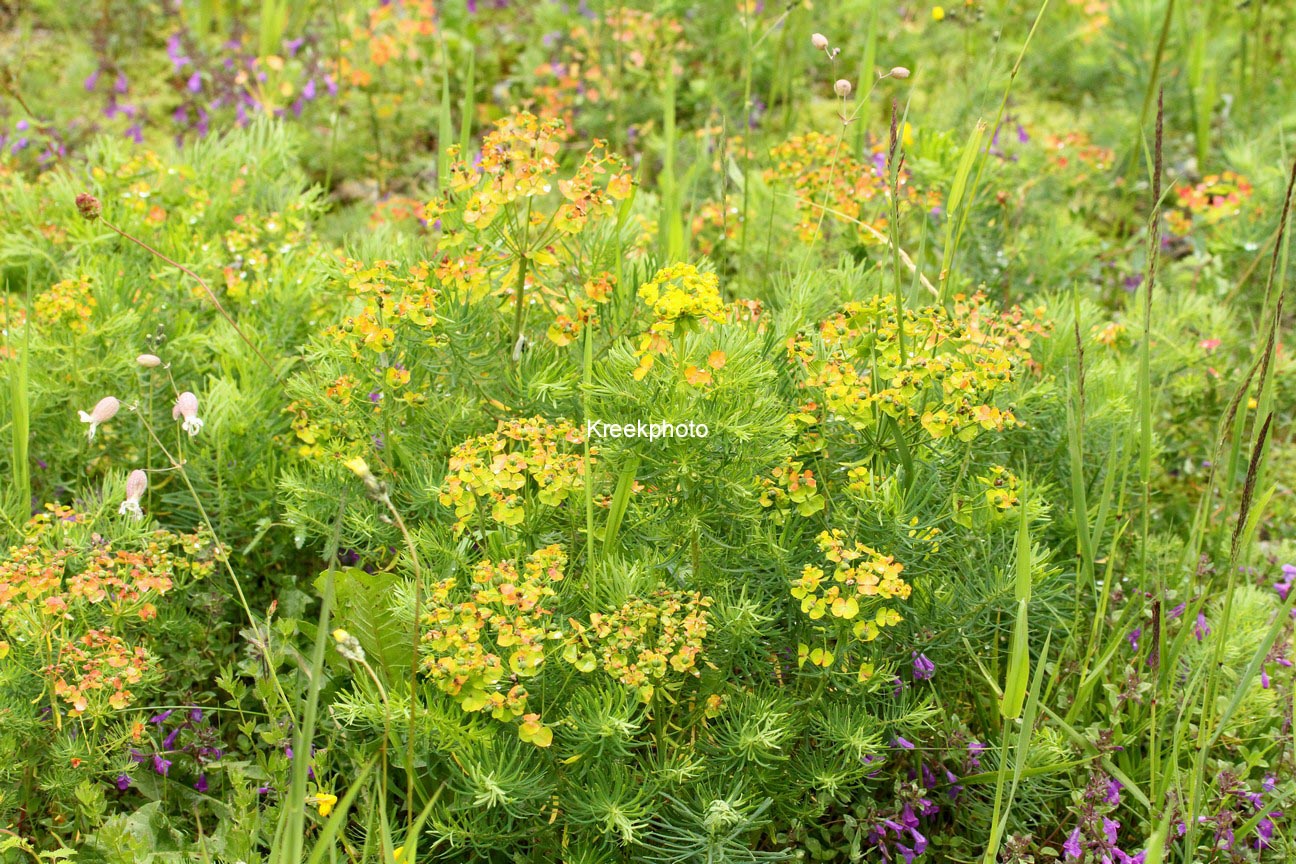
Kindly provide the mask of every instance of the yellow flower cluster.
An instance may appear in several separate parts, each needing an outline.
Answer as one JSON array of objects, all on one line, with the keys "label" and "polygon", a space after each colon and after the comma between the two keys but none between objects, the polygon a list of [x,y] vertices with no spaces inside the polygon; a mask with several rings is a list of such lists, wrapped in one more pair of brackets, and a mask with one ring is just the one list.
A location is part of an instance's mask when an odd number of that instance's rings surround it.
[{"label": "yellow flower cluster", "polygon": [[806,372],[802,385],[819,395],[829,415],[840,417],[861,431],[877,427],[886,416],[894,419],[905,431],[919,425],[931,439],[955,438],[968,442],[983,430],[1003,430],[1020,424],[1012,412],[993,405],[996,395],[1032,362],[1029,351],[1033,338],[1048,333],[1041,309],[1030,319],[1017,307],[999,315],[980,294],[970,298],[957,298],[952,312],[938,306],[905,310],[902,320],[908,357],[902,358],[896,314],[889,297],[850,303],[819,327],[820,344],[802,336],[789,340],[789,357]]},{"label": "yellow flower cluster", "polygon": [[[456,158],[452,164],[447,193],[427,205],[424,216],[430,221],[454,211],[469,230],[485,230],[507,206],[525,199],[541,198],[557,188],[565,202],[549,214],[533,201],[527,224],[541,237],[548,225],[567,236],[581,232],[590,217],[610,214],[612,201],[623,200],[632,192],[632,177],[621,158],[608,152],[606,143],[596,139],[571,178],[559,178],[560,167],[557,157],[566,133],[561,120],[543,120],[527,112],[518,112],[498,120],[482,142],[481,160],[474,166]],[[452,147],[452,158],[460,155]],[[599,179],[604,175],[611,175],[605,182]]]},{"label": "yellow flower cluster", "polygon": [[320,245],[306,230],[305,206],[300,202],[292,202],[285,212],[238,214],[233,219],[236,227],[226,232],[222,241],[233,260],[222,269],[226,293],[236,301],[259,296],[267,292],[271,279],[279,275],[275,268],[294,255],[318,256],[323,253]]},{"label": "yellow flower cluster", "polygon": [[896,625],[903,619],[892,607],[878,606],[875,611],[870,608],[876,600],[908,599],[912,587],[900,577],[903,565],[867,546],[857,543],[849,547],[840,528],[820,533],[817,543],[826,560],[833,565],[831,575],[819,566],[806,565],[801,574],[792,584],[791,595],[801,601],[800,609],[814,621],[829,615],[841,620],[854,620],[864,613],[854,626],[852,634],[864,641],[871,641],[879,636],[880,627]]},{"label": "yellow flower cluster", "polygon": [[[719,280],[716,274],[699,272],[693,264],[677,263],[660,270],[638,289],[638,297],[649,307],[654,319],[640,341],[638,348],[640,363],[633,376],[640,381],[654,364],[653,354],[664,354],[671,351],[670,337],[680,333],[694,331],[713,322],[722,324],[726,318],[726,308],[719,289]],[[716,362],[709,362],[714,369],[723,366],[723,358],[715,358]],[[705,380],[709,384],[710,377],[708,372]]]},{"label": "yellow flower cluster", "polygon": [[812,471],[803,467],[803,463],[790,458],[772,470],[770,477],[762,478],[760,502],[763,507],[771,508],[775,522],[783,525],[794,506],[798,514],[808,517],[825,509],[825,499],[818,489],[818,483]]},{"label": "yellow flower cluster", "polygon": [[34,316],[39,325],[49,329],[64,328],[76,333],[85,333],[90,319],[97,304],[90,281],[85,275],[77,278],[59,281],[35,297],[33,303]]},{"label": "yellow flower cluster", "polygon": [[426,261],[409,267],[405,273],[397,272],[394,262],[380,260],[367,264],[348,258],[342,266],[348,290],[361,309],[326,332],[350,348],[353,357],[360,358],[366,350],[378,355],[395,347],[397,336],[396,328],[406,324],[422,335],[436,324],[437,288],[430,284],[431,266]]},{"label": "yellow flower cluster", "polygon": [[985,495],[987,503],[996,510],[1003,512],[1011,510],[1019,503],[1020,481],[1013,472],[1001,465],[994,465],[988,473],[977,478],[978,483],[985,487]]},{"label": "yellow flower cluster", "polygon": [[538,501],[548,507],[559,507],[574,493],[584,488],[584,458],[578,447],[584,440],[581,431],[568,421],[551,422],[538,416],[527,419],[514,419],[502,422],[496,431],[471,438],[455,447],[450,456],[447,477],[438,498],[442,504],[455,510],[457,531],[464,531],[470,518],[479,513],[483,498],[490,501],[490,516],[497,522],[511,526],[520,524],[524,519],[526,494],[533,490]]},{"label": "yellow flower cluster", "polygon": [[[482,561],[474,568],[470,584],[461,591],[455,578],[441,580],[431,589],[431,609],[424,617],[422,669],[441,691],[453,697],[465,712],[490,712],[495,719],[505,721],[525,716],[528,694],[521,680],[538,674],[545,660],[545,643],[563,638],[561,632],[549,626],[553,611],[544,604],[556,593],[555,586],[563,580],[566,556],[559,546],[548,546],[529,555],[520,573],[513,561]],[[532,725],[520,730],[523,738],[544,747],[543,735]],[[538,717],[527,715],[529,722],[538,723]]]},{"label": "yellow flower cluster", "polygon": [[647,597],[633,597],[611,613],[591,613],[588,626],[571,618],[572,634],[567,637],[563,657],[580,671],[589,672],[599,667],[622,684],[636,689],[641,700],[647,702],[652,699],[656,687],[669,672],[698,675],[696,664],[709,628],[707,611],[712,601],[698,592],[686,593],[662,588]]},{"label": "yellow flower cluster", "polygon": [[[472,303],[490,294],[493,274],[499,274],[499,296],[520,304],[519,290],[530,304],[544,303],[577,319],[581,311],[569,309],[565,287],[572,267],[579,271],[584,261],[580,249],[568,241],[583,232],[593,221],[613,215],[615,202],[627,199],[633,192],[632,175],[621,157],[608,152],[606,142],[596,139],[573,171],[565,173],[557,157],[567,133],[561,120],[543,120],[524,111],[501,118],[483,140],[480,161],[471,165],[460,159],[457,148],[450,148],[452,163],[440,196],[424,207],[424,218],[441,232],[436,249],[444,256],[437,274],[444,284],[455,284],[455,295]],[[554,286],[545,284],[552,274]]]}]

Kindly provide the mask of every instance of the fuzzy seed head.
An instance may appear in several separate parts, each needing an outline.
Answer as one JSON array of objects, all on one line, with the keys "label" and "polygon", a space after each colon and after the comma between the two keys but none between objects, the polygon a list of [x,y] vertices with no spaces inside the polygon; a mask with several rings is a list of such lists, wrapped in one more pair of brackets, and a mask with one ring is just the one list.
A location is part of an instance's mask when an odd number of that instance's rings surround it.
[{"label": "fuzzy seed head", "polygon": [[75,200],[78,211],[82,217],[90,221],[97,219],[101,212],[101,205],[99,200],[94,196],[87,193],[79,193]]},{"label": "fuzzy seed head", "polygon": [[845,79],[838,79],[834,85],[834,91],[838,97],[844,99],[849,96],[853,88],[851,82]]}]

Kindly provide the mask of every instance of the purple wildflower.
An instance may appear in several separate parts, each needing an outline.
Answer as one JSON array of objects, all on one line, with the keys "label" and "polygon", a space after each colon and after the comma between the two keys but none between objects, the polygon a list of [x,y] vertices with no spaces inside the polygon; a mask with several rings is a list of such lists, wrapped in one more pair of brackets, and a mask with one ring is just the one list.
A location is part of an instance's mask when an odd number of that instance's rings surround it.
[{"label": "purple wildflower", "polygon": [[911,742],[901,736],[897,736],[892,742],[893,746],[908,750],[914,749],[915,745]]},{"label": "purple wildflower", "polygon": [[1108,781],[1106,794],[1103,800],[1108,804],[1117,805],[1121,802],[1120,790],[1124,787],[1121,783],[1114,779],[1109,779]]},{"label": "purple wildflower", "polygon": [[1128,634],[1127,638],[1132,650],[1137,651],[1139,650],[1139,640],[1141,636],[1141,627],[1138,627]]},{"label": "purple wildflower", "polygon": [[197,780],[193,785],[196,790],[202,793],[206,793],[208,790],[208,782],[205,774],[200,774]]},{"label": "purple wildflower", "polygon": [[1212,632],[1204,613],[1198,612],[1197,619],[1194,628],[1194,635],[1199,643]]},{"label": "purple wildflower", "polygon": [[153,756],[153,765],[155,772],[166,777],[173,761],[163,758],[160,753]]},{"label": "purple wildflower", "polygon": [[1066,860],[1079,860],[1082,854],[1082,848],[1080,844],[1080,829],[1078,825],[1071,833],[1066,841],[1063,845],[1063,850],[1066,856]]},{"label": "purple wildflower", "polygon": [[132,779],[128,774],[122,773],[116,778],[115,783],[116,786],[119,790],[124,791],[129,788],[130,788],[133,783]]},{"label": "purple wildflower", "polygon": [[935,667],[933,662],[923,654],[918,652],[911,652],[913,668],[913,677],[917,680],[930,680],[934,675],[935,671]]}]

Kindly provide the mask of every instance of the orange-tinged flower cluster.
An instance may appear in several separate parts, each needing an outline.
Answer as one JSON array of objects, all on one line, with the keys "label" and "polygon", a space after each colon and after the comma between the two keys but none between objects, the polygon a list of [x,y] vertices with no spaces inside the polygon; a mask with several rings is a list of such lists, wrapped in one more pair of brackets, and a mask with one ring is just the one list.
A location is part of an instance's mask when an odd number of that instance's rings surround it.
[{"label": "orange-tinged flower cluster", "polygon": [[537,112],[542,118],[560,120],[566,129],[572,130],[576,112],[604,106],[635,103],[622,99],[621,90],[643,90],[657,87],[672,58],[682,45],[682,26],[673,17],[618,6],[604,15],[596,29],[581,22],[572,27],[563,42],[557,59],[540,65],[535,71],[537,82],[532,93]]},{"label": "orange-tinged flower cluster", "polygon": [[545,643],[561,639],[561,633],[551,625],[553,610],[545,604],[556,594],[555,586],[563,580],[567,557],[560,547],[550,545],[529,555],[520,573],[513,561],[480,561],[473,571],[470,583],[462,588],[454,577],[440,581],[431,589],[430,610],[424,617],[422,669],[441,691],[453,697],[465,712],[488,711],[497,720],[510,720],[525,715],[528,695],[525,685],[520,680],[538,675],[546,658]]},{"label": "orange-tinged flower cluster", "polygon": [[[800,240],[809,242],[818,228],[835,223],[846,223],[858,243],[867,244],[878,243],[877,233],[884,233],[888,223],[885,214],[891,194],[881,146],[874,152],[875,162],[863,162],[850,153],[848,146],[835,137],[816,132],[810,132],[792,138],[770,150],[771,167],[764,172],[764,181],[776,186],[790,186],[795,199],[798,218],[796,229]],[[909,173],[902,170],[898,179],[901,200],[917,201],[920,196],[909,184]]]},{"label": "orange-tinged flower cluster", "polygon": [[524,520],[526,500],[532,492],[541,505],[559,507],[573,494],[581,490],[585,481],[583,455],[579,448],[584,440],[581,431],[568,421],[551,422],[538,416],[527,419],[514,419],[502,422],[496,431],[471,438],[455,447],[450,457],[447,476],[439,497],[441,504],[455,509],[457,531],[463,531],[475,514],[484,515],[481,504],[489,500],[491,519],[505,525],[518,525]]},{"label": "orange-tinged flower cluster", "polygon": [[819,344],[805,336],[789,340],[789,356],[804,372],[802,386],[814,392],[832,418],[840,418],[860,430],[874,429],[888,416],[907,431],[919,425],[932,440],[953,437],[967,442],[984,430],[1000,431],[1020,424],[1015,414],[994,404],[997,395],[1029,365],[1032,339],[1048,333],[1041,309],[1031,318],[1017,308],[998,314],[980,294],[969,299],[957,298],[952,312],[938,306],[905,310],[902,320],[908,357],[900,357],[898,323],[890,297],[850,303],[819,327]]},{"label": "orange-tinged flower cluster", "polygon": [[355,87],[367,87],[374,83],[383,68],[397,61],[419,62],[429,54],[424,42],[436,34],[436,9],[433,0],[392,0],[373,6],[360,21],[355,11],[347,12],[341,20],[348,32],[339,42],[341,56],[335,64],[339,78]]},{"label": "orange-tinged flower cluster", "polygon": [[1242,203],[1252,195],[1253,187],[1246,178],[1231,171],[1225,171],[1221,174],[1207,176],[1194,185],[1180,187],[1176,190],[1177,206],[1166,213],[1166,221],[1169,228],[1177,234],[1188,234],[1195,223],[1214,225],[1241,212]]},{"label": "orange-tinged flower cluster", "polygon": [[577,320],[582,311],[569,308],[565,286],[573,269],[579,272],[586,261],[578,245],[570,242],[595,222],[614,215],[616,202],[626,200],[633,192],[632,175],[621,158],[608,152],[606,143],[596,139],[573,170],[564,170],[558,158],[566,134],[560,122],[521,112],[500,119],[484,138],[480,160],[473,166],[459,159],[457,148],[451,148],[453,162],[440,197],[426,204],[424,218],[441,232],[436,246],[442,259],[436,275],[456,298],[474,303],[486,297],[497,284],[499,297],[516,302],[519,288],[531,304],[544,304]]},{"label": "orange-tinged flower cluster", "polygon": [[1082,39],[1086,42],[1092,42],[1111,22],[1109,0],[1068,0],[1069,5],[1077,8],[1083,17],[1084,22],[1080,31]]},{"label": "orange-tinged flower cluster", "polygon": [[51,332],[61,329],[66,329],[76,333],[86,333],[90,319],[97,304],[89,278],[83,275],[77,278],[59,281],[35,297],[33,303],[34,318],[40,326]]},{"label": "orange-tinged flower cluster", "polygon": [[360,310],[326,332],[338,341],[346,344],[357,359],[367,352],[381,354],[392,349],[397,342],[397,328],[408,326],[422,334],[435,326],[438,289],[430,283],[431,265],[425,262],[410,266],[405,274],[398,271],[394,262],[379,260],[368,264],[348,258],[343,264],[343,274],[347,279],[347,288],[360,306]]},{"label": "orange-tinged flower cluster", "polygon": [[50,613],[63,614],[79,603],[102,606],[115,617],[133,615],[147,621],[158,614],[152,600],[170,591],[178,575],[197,581],[211,574],[222,553],[204,535],[179,535],[160,530],[150,535],[139,549],[115,549],[108,542],[83,551],[67,547],[51,548],[40,540],[43,524],[50,524],[43,519],[26,543],[9,548],[6,557],[0,561],[0,614],[26,604]]},{"label": "orange-tinged flower cluster", "polygon": [[662,588],[647,597],[633,597],[611,613],[592,612],[587,625],[572,619],[568,622],[573,632],[568,636],[563,657],[580,671],[587,672],[600,668],[622,684],[636,689],[641,700],[647,702],[651,700],[656,688],[668,673],[699,675],[696,666],[709,628],[708,615],[711,599],[697,592],[687,593]]},{"label": "orange-tinged flower cluster", "polygon": [[225,553],[209,535],[157,531],[117,549],[97,536],[86,537],[85,516],[64,506],[47,505],[47,510],[24,525],[24,542],[7,550],[0,559],[0,638],[22,656],[24,669],[38,670],[49,693],[71,706],[70,716],[97,715],[128,707],[134,697],[130,687],[139,684],[154,665],[144,647],[133,647],[125,640],[130,631],[159,616],[155,603],[179,583],[196,581],[210,574]]},{"label": "orange-tinged flower cluster", "polygon": [[52,679],[54,694],[70,705],[69,716],[80,716],[92,708],[122,710],[129,707],[135,696],[128,687],[140,683],[153,666],[150,656],[142,647],[131,648],[126,642],[106,630],[91,629],[78,639],[63,646],[58,661],[47,670]]},{"label": "orange-tinged flower cluster", "polygon": [[783,464],[774,468],[769,477],[761,478],[761,491],[760,502],[764,507],[771,508],[774,520],[781,525],[785,522],[793,508],[805,518],[823,510],[826,502],[818,487],[818,482],[811,470],[804,468],[804,464],[789,457]]},{"label": "orange-tinged flower cluster", "polygon": [[[155,228],[166,222],[170,212],[179,208],[192,217],[201,217],[212,202],[212,195],[201,183],[191,166],[164,160],[153,150],[131,150],[132,156],[110,172],[99,165],[91,168],[90,173],[95,181],[118,190],[112,199],[115,207],[123,209],[149,227]],[[232,195],[240,194],[246,186],[246,179],[240,177],[225,191]]]},{"label": "orange-tinged flower cluster", "polygon": [[1045,148],[1048,154],[1048,159],[1058,168],[1073,168],[1075,175],[1068,177],[1073,184],[1078,185],[1090,176],[1091,172],[1106,172],[1113,164],[1115,156],[1113,149],[1093,144],[1085,132],[1069,132],[1062,135],[1048,135],[1045,139]]},{"label": "orange-tinged flower cluster", "polygon": [[559,150],[567,134],[559,121],[541,119],[524,111],[500,119],[482,141],[481,160],[474,166],[457,159],[453,162],[446,194],[427,205],[425,215],[430,221],[455,210],[468,229],[485,230],[506,207],[519,201],[546,196],[556,188],[565,201],[555,210],[547,212],[538,201],[532,203],[528,224],[540,236],[548,223],[560,234],[572,235],[581,232],[590,217],[611,213],[611,202],[629,197],[633,180],[622,159],[608,152],[605,142],[596,140],[571,177],[560,178]]}]

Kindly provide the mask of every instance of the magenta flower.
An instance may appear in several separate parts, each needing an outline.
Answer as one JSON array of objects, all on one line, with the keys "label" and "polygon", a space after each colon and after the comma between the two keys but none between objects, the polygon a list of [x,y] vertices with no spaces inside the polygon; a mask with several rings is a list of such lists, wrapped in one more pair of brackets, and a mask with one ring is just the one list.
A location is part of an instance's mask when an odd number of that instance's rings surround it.
[{"label": "magenta flower", "polygon": [[1080,829],[1078,825],[1071,833],[1066,841],[1063,845],[1063,850],[1068,861],[1079,860],[1083,853],[1080,843]]}]

